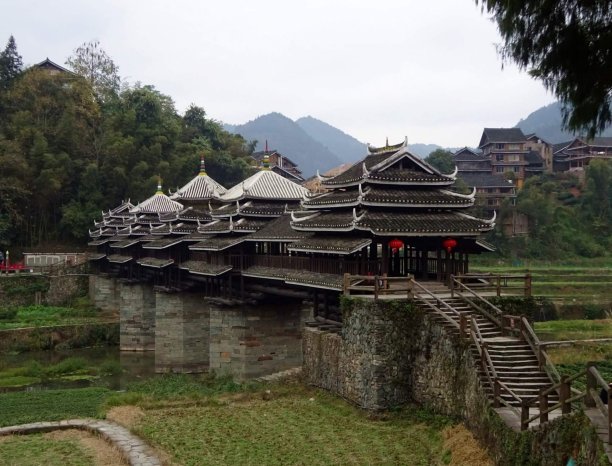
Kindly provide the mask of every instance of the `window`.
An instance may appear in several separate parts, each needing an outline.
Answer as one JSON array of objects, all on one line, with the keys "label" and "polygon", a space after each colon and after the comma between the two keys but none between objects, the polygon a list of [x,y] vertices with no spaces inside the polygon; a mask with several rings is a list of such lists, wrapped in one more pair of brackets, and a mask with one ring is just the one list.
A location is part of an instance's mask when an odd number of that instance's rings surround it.
[{"label": "window", "polygon": [[499,173],[503,173],[504,171],[504,167],[496,167],[496,172]]},{"label": "window", "polygon": [[520,160],[520,155],[518,154],[509,154],[507,157],[507,161],[510,162],[519,162]]},{"label": "window", "polygon": [[502,143],[498,143],[495,145],[497,149],[504,149],[504,144]]},{"label": "window", "polygon": [[499,162],[503,162],[504,160],[504,155],[502,154],[496,154],[496,160]]},{"label": "window", "polygon": [[517,166],[513,167],[513,169],[514,173],[518,173],[520,171],[520,167]]}]

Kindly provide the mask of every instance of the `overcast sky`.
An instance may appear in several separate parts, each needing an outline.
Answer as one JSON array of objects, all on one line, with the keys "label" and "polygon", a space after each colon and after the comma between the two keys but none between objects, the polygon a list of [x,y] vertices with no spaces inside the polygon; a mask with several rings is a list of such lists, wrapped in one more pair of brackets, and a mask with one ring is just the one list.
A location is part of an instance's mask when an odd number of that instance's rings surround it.
[{"label": "overcast sky", "polygon": [[477,145],[483,127],[510,127],[536,109],[554,100],[541,84],[513,66],[503,66],[494,46],[501,41],[495,26],[472,0],[305,0],[301,1],[281,0],[164,0],[0,0],[2,15],[0,40],[3,48],[12,33],[25,64],[34,64],[48,58],[62,65],[81,43],[96,39],[117,64],[123,80],[151,85],[173,98],[180,113],[191,103],[204,107],[210,117],[236,125],[276,110],[293,119],[310,115],[333,125],[364,142],[380,145],[388,135],[390,142],[399,142],[407,135],[410,143],[434,143],[446,146]]}]

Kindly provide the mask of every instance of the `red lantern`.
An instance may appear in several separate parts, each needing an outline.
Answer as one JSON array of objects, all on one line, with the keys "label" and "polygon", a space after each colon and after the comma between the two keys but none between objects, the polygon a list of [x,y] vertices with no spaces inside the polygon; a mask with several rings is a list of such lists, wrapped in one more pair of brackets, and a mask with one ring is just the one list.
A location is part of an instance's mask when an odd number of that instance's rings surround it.
[{"label": "red lantern", "polygon": [[452,238],[448,238],[444,240],[442,244],[447,253],[451,253],[451,252],[457,245],[457,241]]},{"label": "red lantern", "polygon": [[391,247],[392,249],[399,250],[405,244],[399,239],[394,239],[388,242],[390,248]]}]

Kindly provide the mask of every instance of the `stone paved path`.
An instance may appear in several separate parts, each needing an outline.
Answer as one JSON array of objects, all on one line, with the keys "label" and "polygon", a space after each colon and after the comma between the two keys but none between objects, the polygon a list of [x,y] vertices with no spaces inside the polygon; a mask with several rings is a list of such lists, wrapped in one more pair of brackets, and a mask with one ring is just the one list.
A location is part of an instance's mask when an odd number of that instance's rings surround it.
[{"label": "stone paved path", "polygon": [[89,419],[74,419],[70,420],[47,422],[39,422],[0,428],[0,436],[26,434],[44,432],[67,429],[81,429],[100,436],[120,450],[131,466],[161,466],[161,462],[151,449],[142,440],[120,425],[108,421]]}]

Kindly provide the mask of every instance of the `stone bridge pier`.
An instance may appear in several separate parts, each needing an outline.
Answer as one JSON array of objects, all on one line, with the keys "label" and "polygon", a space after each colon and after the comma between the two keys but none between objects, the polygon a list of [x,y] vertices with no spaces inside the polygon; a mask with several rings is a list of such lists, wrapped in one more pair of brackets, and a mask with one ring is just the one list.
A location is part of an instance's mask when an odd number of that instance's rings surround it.
[{"label": "stone bridge pier", "polygon": [[312,308],[298,299],[281,302],[267,302],[256,305],[220,305],[206,299],[202,292],[175,292],[156,290],[150,284],[118,279],[109,276],[91,275],[90,280],[90,295],[97,308],[120,311],[120,349],[126,351],[154,351],[156,372],[194,373],[212,370],[221,374],[231,374],[238,380],[248,379],[300,366],[302,362],[302,338],[305,322],[312,319]]}]

